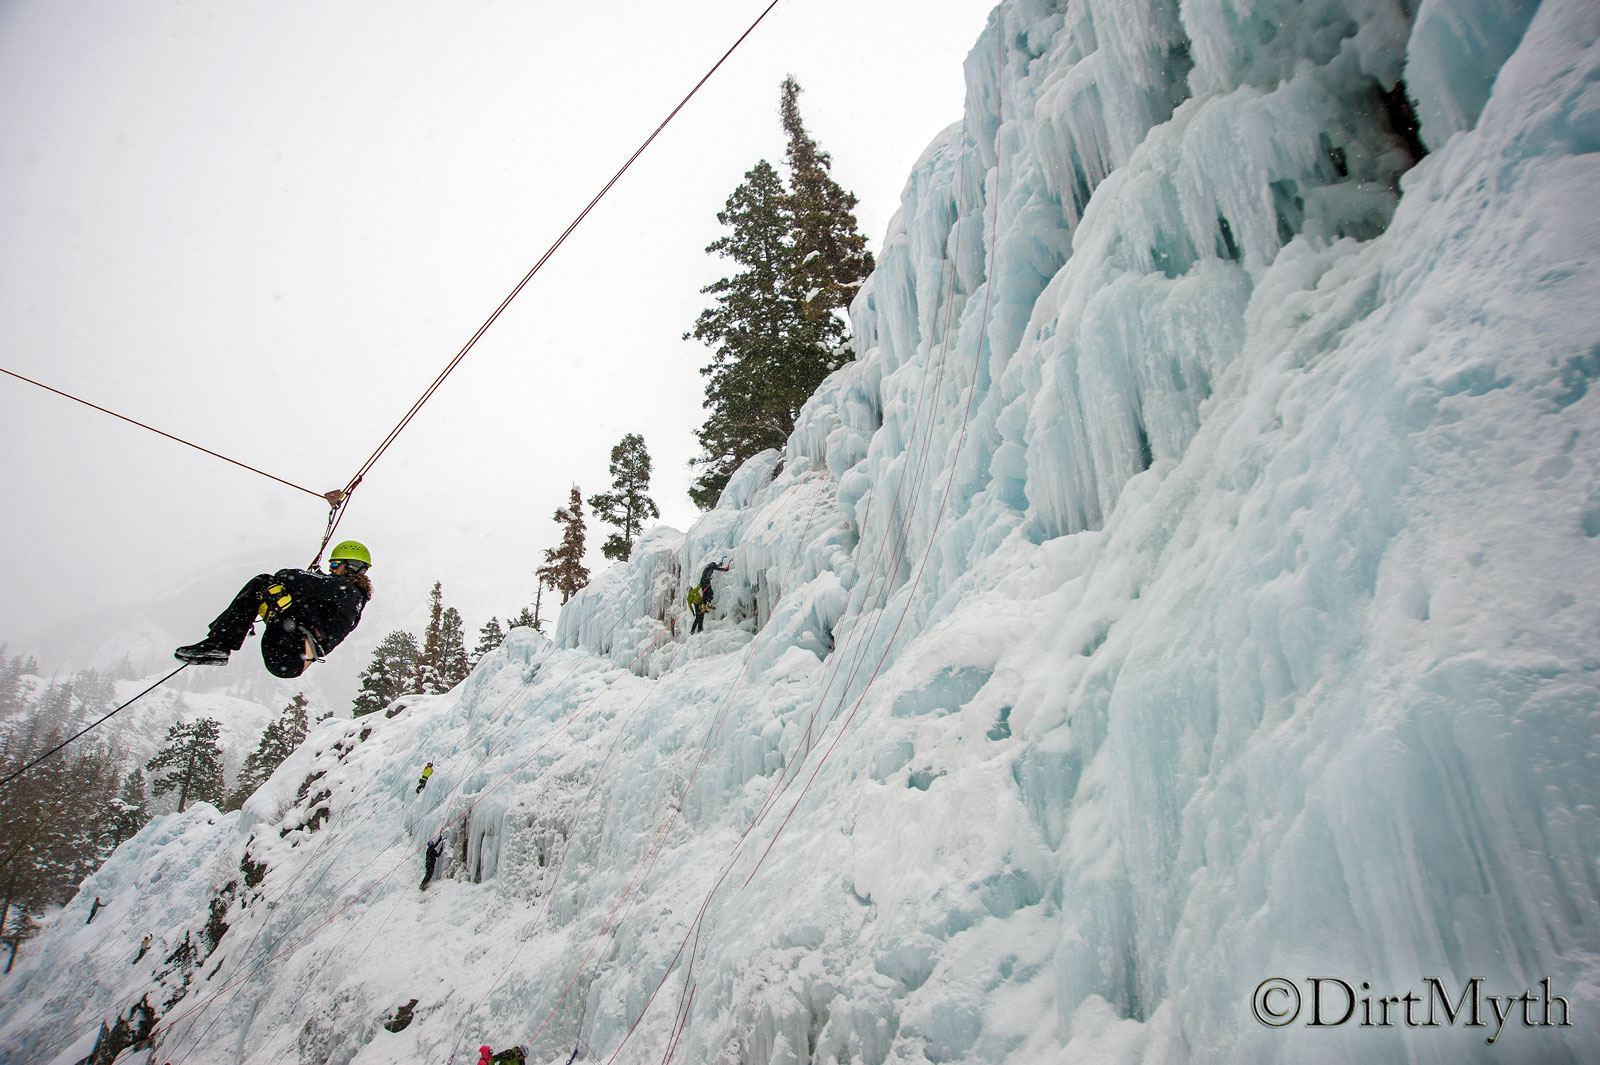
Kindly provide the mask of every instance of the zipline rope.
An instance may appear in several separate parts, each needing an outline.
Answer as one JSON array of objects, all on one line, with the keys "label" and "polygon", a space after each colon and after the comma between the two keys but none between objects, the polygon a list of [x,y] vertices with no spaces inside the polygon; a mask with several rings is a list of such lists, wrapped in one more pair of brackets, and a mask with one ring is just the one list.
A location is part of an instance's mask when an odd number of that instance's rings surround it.
[{"label": "zipline rope", "polygon": [[645,139],[569,224],[435,378],[342,489],[321,493],[253,467],[191,442],[3,368],[0,372],[95,409],[300,491],[327,500],[331,509],[325,534],[311,565],[316,567],[341,520],[353,493],[367,474],[482,337],[570,236],[671,122],[778,4],[781,0],[772,0],[768,5]]},{"label": "zipline rope", "polygon": [[482,337],[584,220],[669,124],[777,5],[781,0],[772,0],[767,6],[626,160],[540,257],[418,398],[346,485],[339,501],[333,502],[334,510],[323,545],[324,550],[348,503],[350,495],[448,377],[471,351]]},{"label": "zipline rope", "polygon": [[[467,341],[342,489],[321,493],[259,469],[1,367],[3,373],[195,449],[286,486],[329,502],[330,510],[324,535],[310,566],[315,569],[339,525],[355,489],[421,409],[499,317],[640,156],[775,7],[781,0],[772,0],[609,179]],[[101,722],[97,722],[71,738],[78,738]],[[19,775],[20,771],[0,783],[0,788]],[[153,686],[158,686],[179,671],[175,672]]]},{"label": "zipline rope", "polygon": [[172,434],[168,433],[142,422],[10,370],[0,367],[1,373],[114,417],[262,476],[286,486],[322,499],[327,499],[331,493],[321,493],[254,467]]},{"label": "zipline rope", "polygon": [[[539,259],[532,268],[513,289],[489,317],[478,329],[463,347],[423,393],[391,431],[384,440],[358,471],[342,491],[337,491],[326,493],[318,493],[314,491],[276,477],[227,457],[200,447],[189,442],[162,432],[144,424],[111,412],[82,400],[77,400],[77,398],[39,384],[29,379],[16,374],[12,374],[8,371],[0,370],[13,376],[51,391],[95,408],[149,430],[212,455],[251,471],[257,473],[311,495],[315,495],[328,501],[331,507],[326,531],[321,545],[318,550],[317,557],[311,564],[315,565],[320,560],[322,552],[326,549],[328,543],[332,538],[333,534],[342,518],[344,511],[347,507],[352,493],[356,487],[360,484],[364,477],[398,437],[401,432],[405,429],[427,401],[465,357],[510,304],[530,281],[533,277],[545,264],[578,226],[631,166],[656,138],[670,121],[676,116],[705,83],[720,67],[738,46],[753,32],[756,27],[777,4],[780,0],[773,0],[750,26],[707,73],[669,114],[603,187],[551,246]],[[111,716],[109,714],[99,722],[90,726],[70,739],[26,767],[23,771],[52,754],[59,749],[85,733]],[[117,707],[119,711],[173,676],[188,666],[186,664],[153,685],[122,707]],[[687,1020],[688,1010],[686,1006],[683,1016],[683,1020],[679,1022],[678,1037],[682,1035],[682,1026]],[[0,781],[0,784],[7,783],[22,771],[4,781]],[[676,1050],[677,1040],[675,1036],[672,1046],[672,1050]],[[692,1003],[693,994],[692,989],[689,994],[689,998]],[[381,881],[387,879],[387,875],[379,880]],[[704,761],[704,752],[702,752],[702,762]],[[720,731],[720,721],[717,729]],[[879,667],[883,663],[880,659]],[[715,739],[715,732],[711,738]],[[696,770],[700,767],[697,763]],[[648,862],[649,855],[645,858]],[[969,407],[970,405],[970,394],[969,396]],[[941,505],[941,514],[943,509]],[[117,712],[112,710],[113,714]],[[627,893],[625,891],[624,899]]]},{"label": "zipline rope", "polygon": [[71,743],[107,720],[180,673],[191,664],[186,662],[127,701],[36,758],[0,781],[0,788],[4,788],[12,782]]}]

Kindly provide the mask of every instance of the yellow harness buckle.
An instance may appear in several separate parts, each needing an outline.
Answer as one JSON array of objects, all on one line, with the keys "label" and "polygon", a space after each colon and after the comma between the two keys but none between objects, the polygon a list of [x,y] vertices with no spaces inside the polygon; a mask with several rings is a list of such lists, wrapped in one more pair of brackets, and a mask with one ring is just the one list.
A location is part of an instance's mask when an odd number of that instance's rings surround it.
[{"label": "yellow harness buckle", "polygon": [[280,612],[288,608],[292,600],[284,586],[276,583],[268,588],[258,610],[258,617],[264,621],[269,621]]}]

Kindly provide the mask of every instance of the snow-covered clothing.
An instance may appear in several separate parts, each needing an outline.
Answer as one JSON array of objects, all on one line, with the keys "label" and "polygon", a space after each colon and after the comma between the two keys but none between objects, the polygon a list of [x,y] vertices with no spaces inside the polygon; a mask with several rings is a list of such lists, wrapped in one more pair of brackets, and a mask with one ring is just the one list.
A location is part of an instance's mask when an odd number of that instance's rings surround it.
[{"label": "snow-covered clothing", "polygon": [[315,640],[317,651],[326,655],[356,628],[370,594],[370,586],[344,575],[328,575],[315,570],[284,569],[272,574],[261,574],[248,581],[225,610],[212,623],[205,643],[230,651],[238,650],[251,630],[270,587],[281,585],[290,599],[289,604],[267,622],[262,638],[262,657],[268,671],[281,678],[298,677],[307,666],[304,630]]}]

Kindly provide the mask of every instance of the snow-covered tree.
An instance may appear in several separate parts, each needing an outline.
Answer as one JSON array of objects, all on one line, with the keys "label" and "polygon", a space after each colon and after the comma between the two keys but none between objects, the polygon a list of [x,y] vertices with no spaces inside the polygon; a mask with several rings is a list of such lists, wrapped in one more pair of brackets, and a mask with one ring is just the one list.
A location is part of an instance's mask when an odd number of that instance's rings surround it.
[{"label": "snow-covered tree", "polygon": [[19,907],[11,910],[0,929],[0,945],[7,949],[7,957],[3,973],[10,974],[14,963],[18,946],[38,933],[40,927],[36,916],[28,910]]},{"label": "snow-covered tree", "polygon": [[703,508],[712,507],[732,474],[745,459],[767,448],[782,447],[793,427],[793,412],[770,401],[769,390],[790,363],[809,354],[800,336],[806,329],[802,301],[790,285],[792,218],[780,176],[768,162],[761,159],[729,197],[716,219],[733,231],[708,245],[705,251],[732,259],[742,269],[702,289],[716,304],[700,313],[693,330],[686,335],[713,347],[713,361],[704,367],[706,421],[695,431],[703,453],[690,461],[703,470],[689,492],[695,504]]},{"label": "snow-covered tree", "polygon": [[459,612],[453,607],[444,607],[442,595],[442,582],[436,582],[430,596],[430,615],[417,665],[417,688],[428,694],[441,694],[450,690],[466,676],[470,668],[464,644],[464,625]]},{"label": "snow-covered tree", "polygon": [[700,369],[706,377],[706,420],[696,432],[703,454],[690,461],[702,470],[689,493],[698,507],[711,508],[734,470],[749,457],[768,448],[783,448],[801,407],[824,378],[852,357],[844,341],[846,326],[837,311],[846,306],[873,266],[853,214],[856,199],[829,176],[831,159],[805,131],[797,103],[799,88],[792,78],[785,81],[780,112],[789,140],[787,154],[793,186],[789,190],[768,161],[761,159],[729,197],[716,219],[733,231],[710,244],[706,252],[732,259],[741,270],[702,289],[716,304],[702,312],[689,336],[713,347],[713,361]]},{"label": "snow-covered tree", "polygon": [[858,197],[842,188],[830,175],[831,155],[820,149],[804,128],[797,101],[801,88],[791,75],[781,85],[780,117],[788,140],[786,156],[790,172],[790,206],[793,223],[793,284],[803,295],[805,317],[821,326],[823,342],[836,346],[844,340],[846,324],[836,312],[846,310],[863,282],[872,271],[875,263],[853,213]]},{"label": "snow-covered tree", "polygon": [[[0,929],[8,928],[16,909],[40,914],[54,900],[54,887],[64,880],[68,863],[64,859],[60,824],[73,815],[74,807],[70,790],[70,770],[64,757],[51,757],[30,768],[0,792]],[[0,761],[0,773],[9,776],[28,765],[34,757],[58,743],[61,735],[52,732],[20,743]]]},{"label": "snow-covered tree", "polygon": [[609,536],[601,550],[605,557],[621,561],[629,560],[634,543],[639,539],[645,519],[659,518],[659,509],[648,494],[652,463],[642,435],[629,433],[611,450],[609,471],[613,477],[612,492],[593,495],[590,500],[591,512],[606,523],[617,527],[618,531]]},{"label": "snow-covered tree", "polygon": [[223,798],[223,750],[220,743],[220,723],[210,718],[201,718],[188,723],[178,722],[170,726],[164,746],[146,763],[145,768],[154,775],[151,784],[152,795],[158,796],[174,790],[178,793],[178,812],[183,812],[189,800],[204,801],[220,806]]},{"label": "snow-covered tree", "polygon": [[506,633],[496,615],[481,627],[477,644],[471,655],[470,662],[473,667],[486,655],[499,647],[504,641]]},{"label": "snow-covered tree", "polygon": [[417,684],[420,691],[427,694],[439,694],[449,690],[441,675],[443,620],[442,582],[437,580],[430,593],[429,621],[425,629],[420,653],[418,657]]},{"label": "snow-covered tree", "polygon": [[[36,917],[68,900],[79,882],[102,863],[118,843],[111,815],[119,782],[114,759],[104,747],[90,746],[54,754],[28,769],[0,794],[0,928],[18,935],[7,941],[14,945],[32,932],[24,914]],[[29,742],[0,757],[0,774],[9,776],[57,744],[61,734],[51,731],[44,734],[31,733]]]},{"label": "snow-covered tree", "polygon": [[360,678],[360,689],[354,701],[353,716],[360,716],[382,710],[400,696],[422,691],[418,682],[419,652],[416,638],[407,631],[397,630],[389,633],[374,651],[373,659]]},{"label": "snow-covered tree", "polygon": [[229,810],[239,809],[243,804],[271,775],[276,769],[304,740],[309,730],[307,699],[303,693],[297,693],[278,718],[267,725],[255,749],[247,758],[241,769],[225,808]]},{"label": "snow-covered tree", "polygon": [[471,668],[467,652],[464,645],[464,624],[460,613],[453,607],[447,607],[443,612],[441,622],[438,668],[439,681],[442,691],[449,691],[466,678]]},{"label": "snow-covered tree", "polygon": [[137,833],[149,819],[146,803],[147,795],[147,783],[142,769],[136,765],[124,780],[118,797],[111,805],[109,814],[110,828],[114,847]]}]

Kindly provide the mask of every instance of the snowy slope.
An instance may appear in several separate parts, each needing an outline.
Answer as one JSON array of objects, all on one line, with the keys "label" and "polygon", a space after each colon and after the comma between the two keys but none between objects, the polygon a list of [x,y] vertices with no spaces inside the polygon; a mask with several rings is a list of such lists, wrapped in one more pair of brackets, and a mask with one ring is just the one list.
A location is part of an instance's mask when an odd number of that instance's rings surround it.
[{"label": "snowy slope", "polygon": [[[1600,481],[1596,469],[1600,224],[1600,9],[1590,2],[1020,0],[1004,4],[967,61],[968,111],[916,164],[874,278],[853,307],[861,358],[823,383],[784,454],[758,455],[688,532],[660,529],[565,609],[553,643],[519,631],[454,692],[357,721],[324,722],[240,814],[167,817],[122,847],[0,985],[0,1045],[12,1061],[75,1063],[141,997],[158,1015],[158,1051],[124,1054],[130,1062],[472,1062],[478,1044],[528,1044],[532,1060],[714,1063],[1600,1061],[1600,650]],[[705,562],[727,558],[708,631],[690,638],[677,604]],[[420,893],[422,846],[444,833],[438,882]],[[1402,76],[1420,119],[1420,142],[1406,134]],[[84,926],[94,895],[112,907]],[[158,946],[128,964],[146,931]]]}]

